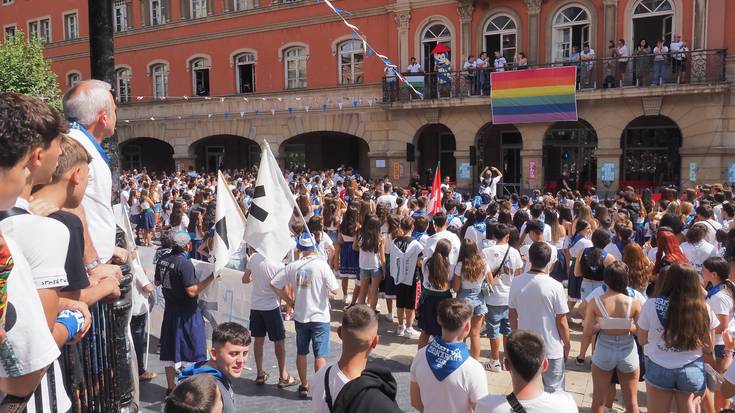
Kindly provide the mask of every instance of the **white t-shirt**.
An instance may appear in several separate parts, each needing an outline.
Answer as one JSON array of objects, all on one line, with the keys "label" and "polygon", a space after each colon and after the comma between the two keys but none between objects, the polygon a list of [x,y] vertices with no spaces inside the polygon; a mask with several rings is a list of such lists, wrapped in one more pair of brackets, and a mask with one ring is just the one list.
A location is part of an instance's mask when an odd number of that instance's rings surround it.
[{"label": "white t-shirt", "polygon": [[[551,231],[551,227],[547,224],[544,223],[543,235],[545,240],[550,241],[552,238]],[[530,239],[530,236],[526,235],[524,239],[523,245],[530,245],[534,242]],[[519,233],[522,234],[525,232],[527,222],[524,222],[522,225]]]},{"label": "white t-shirt", "polygon": [[654,247],[645,252],[648,259],[651,264],[655,264],[657,251],[658,247]]},{"label": "white t-shirt", "polygon": [[326,234],[322,232],[320,241],[317,247],[317,253],[319,257],[325,260],[329,259],[329,254],[334,250],[333,243],[330,237]]},{"label": "white t-shirt", "polygon": [[505,57],[501,56],[499,57],[494,59],[494,65],[495,69],[499,72],[503,72],[504,71],[507,64]]},{"label": "white t-shirt", "polygon": [[286,266],[285,270],[278,273],[271,283],[274,287],[280,289],[289,284],[293,285],[295,298],[294,313],[294,319],[300,323],[313,322],[319,322],[326,323],[330,322],[329,292],[338,289],[339,285],[333,272],[325,260],[312,255],[297,260]]},{"label": "white t-shirt", "polygon": [[[708,304],[715,315],[727,315],[731,320],[735,314],[735,304],[726,287],[723,286],[721,290],[708,299]],[[723,345],[724,342],[721,334],[715,334],[715,345]]]},{"label": "white t-shirt", "polygon": [[622,260],[622,253],[616,244],[612,242],[610,242],[603,250],[614,257],[617,260]]},{"label": "white t-shirt", "polygon": [[477,289],[481,288],[483,282],[486,278],[485,275],[490,271],[486,261],[485,272],[477,281],[470,281],[463,277],[462,276],[462,262],[458,262],[456,266],[455,265],[454,277],[462,277],[461,284],[461,290]]},{"label": "white t-shirt", "polygon": [[[527,413],[545,413],[549,412],[562,413],[578,413],[578,408],[574,400],[570,394],[563,391],[557,391],[553,393],[543,392],[539,397],[529,400],[518,400]],[[507,400],[505,395],[488,395],[479,401],[474,413],[512,413],[513,411]]]},{"label": "white t-shirt", "polygon": [[481,232],[472,225],[467,228],[464,239],[471,239],[477,245],[478,249],[482,249],[486,239],[486,232]]},{"label": "white t-shirt", "polygon": [[514,278],[511,285],[509,300],[509,308],[517,310],[518,328],[532,331],[540,335],[544,340],[547,358],[551,360],[563,358],[563,344],[556,323],[556,316],[569,313],[565,293],[562,285],[547,274],[530,274],[526,273]]},{"label": "white t-shirt", "polygon": [[418,73],[422,71],[421,69],[421,65],[418,63],[412,63],[414,64],[409,64],[407,68],[409,73]]},{"label": "white t-shirt", "polygon": [[395,195],[389,194],[385,194],[383,195],[379,196],[376,202],[377,206],[382,204],[387,206],[389,211],[391,211],[396,208],[397,208],[397,198]]},{"label": "white t-shirt", "polygon": [[709,219],[705,221],[699,221],[703,222],[703,226],[708,229],[705,236],[705,240],[712,245],[717,245],[716,233],[718,229],[722,229],[722,225],[718,222],[713,219]]},{"label": "white t-shirt", "polygon": [[698,273],[702,274],[702,263],[709,257],[717,256],[718,252],[715,246],[704,240],[703,240],[696,244],[692,244],[688,242],[681,243],[680,247],[685,256],[689,259],[690,263],[694,266]]},{"label": "white t-shirt", "polygon": [[445,230],[445,231],[438,232],[428,238],[423,253],[424,261],[428,260],[432,256],[437,243],[442,239],[448,239],[450,242],[452,247],[449,255],[450,271],[450,275],[454,273],[454,266],[456,265],[461,244],[459,237],[453,233]]},{"label": "white t-shirt", "polygon": [[326,394],[324,386],[324,376],[328,368],[331,366],[329,374],[329,387],[333,405],[336,400],[340,391],[350,380],[341,370],[338,365],[336,363],[322,367],[316,372],[314,376],[310,381],[310,391],[312,398],[312,409],[313,413],[330,413],[328,406],[325,400]]},{"label": "white t-shirt", "polygon": [[[494,273],[498,271],[498,275],[495,277],[491,294],[485,297],[485,304],[495,306],[507,306],[509,301],[510,288],[514,277],[517,270],[523,268],[523,262],[520,254],[516,249],[511,247],[507,243],[502,245],[497,245],[484,249],[483,252],[489,271]],[[497,271],[502,262],[503,262],[503,269]],[[503,260],[507,250],[507,257]]]},{"label": "white t-shirt", "polygon": [[465,61],[463,68],[466,70],[475,69],[476,67],[476,66],[475,62],[471,61]]},{"label": "white t-shirt", "polygon": [[491,198],[495,198],[497,191],[497,185],[502,178],[502,174],[491,179],[487,179],[482,177],[480,179],[480,193],[489,195]]},{"label": "white t-shirt", "polygon": [[[660,322],[656,310],[656,305],[657,299],[649,299],[643,306],[638,322],[639,328],[648,331],[648,342],[644,347],[644,354],[648,357],[655,363],[667,369],[676,369],[692,362],[702,356],[702,350],[678,351],[667,347],[663,336],[664,332],[664,327]],[[710,321],[710,329],[716,328],[720,323],[708,305]]]},{"label": "white t-shirt", "polygon": [[89,180],[82,203],[87,222],[88,229],[91,239],[100,259],[103,263],[108,262],[112,257],[115,245],[116,228],[111,199],[112,187],[112,181],[110,168],[89,138],[81,130],[71,129],[67,134],[81,144],[87,151],[92,159],[89,165]]},{"label": "white t-shirt", "polygon": [[[522,246],[519,251],[525,263],[523,268],[523,272],[528,272],[531,268],[531,264],[529,258],[528,253],[532,244],[528,244]],[[549,271],[554,268],[554,266],[558,259],[558,253],[556,247],[547,241],[546,244],[550,247],[551,251],[551,255],[549,263],[547,265],[546,270]]]},{"label": "white t-shirt", "polygon": [[593,247],[592,241],[586,238],[579,239],[573,246],[571,243],[572,237],[569,237],[569,243],[566,247],[569,249],[570,257],[573,259],[577,257],[584,249],[588,248]]},{"label": "white t-shirt", "polygon": [[252,286],[251,309],[261,311],[269,311],[279,307],[279,301],[275,293],[271,287],[271,282],[279,272],[284,270],[285,266],[282,262],[273,262],[267,259],[261,254],[256,252],[249,259],[246,266],[252,273]]},{"label": "white t-shirt", "polygon": [[471,413],[469,402],[476,402],[488,394],[487,378],[482,365],[476,360],[470,357],[458,368],[450,374],[442,381],[438,381],[429,367],[426,355],[427,346],[417,351],[410,368],[410,381],[418,384],[420,389],[422,403],[424,407],[424,413],[443,413],[447,412],[458,413]]}]

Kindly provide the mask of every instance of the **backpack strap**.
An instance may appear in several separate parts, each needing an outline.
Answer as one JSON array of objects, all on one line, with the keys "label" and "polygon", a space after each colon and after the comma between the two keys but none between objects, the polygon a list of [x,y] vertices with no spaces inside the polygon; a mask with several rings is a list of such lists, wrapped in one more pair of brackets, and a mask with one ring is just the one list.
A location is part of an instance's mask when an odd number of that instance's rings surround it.
[{"label": "backpack strap", "polygon": [[29,212],[21,208],[15,207],[12,208],[4,211],[0,211],[0,221],[13,216],[30,214],[29,213]]},{"label": "backpack strap", "polygon": [[508,395],[507,394],[506,399],[509,404],[511,408],[513,413],[526,413],[526,412],[525,408],[521,405],[514,393],[512,393]]},{"label": "backpack strap", "polygon": [[327,369],[325,373],[324,379],[324,383],[325,397],[324,401],[326,402],[329,412],[333,412],[333,400],[330,389],[329,382],[329,378],[330,372],[333,366],[334,365],[330,365]]}]

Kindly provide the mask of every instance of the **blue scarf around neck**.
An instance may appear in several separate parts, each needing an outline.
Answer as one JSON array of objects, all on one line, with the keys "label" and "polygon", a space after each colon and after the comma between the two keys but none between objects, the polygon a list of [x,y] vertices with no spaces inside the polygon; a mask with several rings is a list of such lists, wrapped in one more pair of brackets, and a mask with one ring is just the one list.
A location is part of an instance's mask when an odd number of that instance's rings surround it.
[{"label": "blue scarf around neck", "polygon": [[428,364],[432,372],[438,381],[442,381],[461,366],[470,356],[466,344],[462,342],[452,343],[446,342],[437,337],[428,344],[426,351],[426,356]]}]

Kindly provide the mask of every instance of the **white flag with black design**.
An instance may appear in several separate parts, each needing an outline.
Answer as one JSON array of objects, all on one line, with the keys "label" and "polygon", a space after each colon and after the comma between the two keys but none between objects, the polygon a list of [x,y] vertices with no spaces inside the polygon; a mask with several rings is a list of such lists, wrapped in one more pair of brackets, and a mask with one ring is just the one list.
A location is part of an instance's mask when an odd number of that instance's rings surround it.
[{"label": "white flag with black design", "polygon": [[243,242],[245,230],[245,219],[240,208],[224,178],[219,170],[216,194],[215,231],[213,242],[214,273],[217,274],[227,265],[232,255],[239,250],[241,243]]},{"label": "white flag with black design", "polygon": [[273,154],[266,141],[262,154],[252,202],[250,206],[245,235],[246,242],[262,255],[275,262],[280,262],[294,246],[294,242],[291,236],[289,225],[295,205],[295,201]]}]

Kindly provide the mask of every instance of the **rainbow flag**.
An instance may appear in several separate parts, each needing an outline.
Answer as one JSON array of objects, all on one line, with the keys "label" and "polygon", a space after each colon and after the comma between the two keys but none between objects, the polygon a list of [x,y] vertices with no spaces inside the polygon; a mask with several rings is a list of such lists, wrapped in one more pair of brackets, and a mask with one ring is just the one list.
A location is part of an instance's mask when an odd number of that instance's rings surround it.
[{"label": "rainbow flag", "polygon": [[509,124],[566,121],[578,121],[576,99],[576,66],[564,66],[566,67],[545,68],[498,72],[493,72],[491,76],[491,100],[492,120],[494,124]]}]

